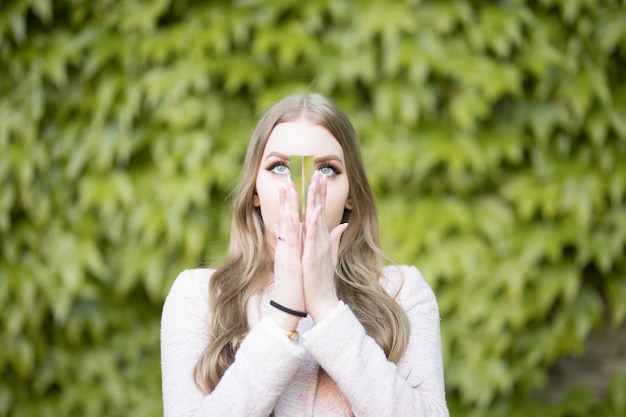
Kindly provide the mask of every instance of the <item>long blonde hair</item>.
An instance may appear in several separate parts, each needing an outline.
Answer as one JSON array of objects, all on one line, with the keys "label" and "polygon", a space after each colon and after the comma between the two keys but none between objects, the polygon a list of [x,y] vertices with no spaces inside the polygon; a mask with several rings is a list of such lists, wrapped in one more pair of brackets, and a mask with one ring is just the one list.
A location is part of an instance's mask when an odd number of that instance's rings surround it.
[{"label": "long blonde hair", "polygon": [[238,347],[249,330],[247,315],[247,303],[251,296],[262,291],[269,283],[273,269],[272,257],[265,244],[264,226],[259,208],[254,207],[256,177],[266,143],[274,127],[281,123],[303,117],[328,129],[340,144],[343,150],[349,184],[349,197],[352,201],[352,209],[344,212],[343,221],[349,221],[349,226],[343,234],[339,248],[335,279],[338,297],[350,307],[367,332],[383,349],[390,361],[397,362],[405,351],[409,335],[409,323],[405,312],[384,289],[379,282],[384,255],[379,246],[378,220],[372,192],[367,179],[356,132],[348,118],[332,101],[319,94],[289,96],[274,104],[259,121],[249,143],[244,163],[242,180],[233,194],[231,238],[227,262],[213,273],[209,284],[210,318],[210,342],[195,366],[194,375],[196,384],[207,394],[215,388],[225,371],[232,363]]}]

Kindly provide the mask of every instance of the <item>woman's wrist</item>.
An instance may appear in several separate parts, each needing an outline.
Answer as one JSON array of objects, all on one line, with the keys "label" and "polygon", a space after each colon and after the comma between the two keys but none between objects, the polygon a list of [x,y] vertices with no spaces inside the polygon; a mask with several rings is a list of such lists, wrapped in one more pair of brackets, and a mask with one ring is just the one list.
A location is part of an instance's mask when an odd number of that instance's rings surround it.
[{"label": "woman's wrist", "polygon": [[295,330],[300,320],[300,317],[291,315],[275,308],[273,308],[270,315],[274,320],[283,330],[291,332]]},{"label": "woman's wrist", "polygon": [[332,313],[336,309],[339,301],[335,296],[333,300],[329,300],[316,306],[307,312],[311,315],[313,320],[316,324],[320,322]]}]

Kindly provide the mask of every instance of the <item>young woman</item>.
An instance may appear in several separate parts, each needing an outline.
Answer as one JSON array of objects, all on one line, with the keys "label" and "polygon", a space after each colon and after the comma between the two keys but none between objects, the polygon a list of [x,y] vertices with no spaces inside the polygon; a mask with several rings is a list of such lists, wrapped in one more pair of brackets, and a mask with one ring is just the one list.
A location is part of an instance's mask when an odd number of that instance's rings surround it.
[{"label": "young woman", "polygon": [[[161,339],[164,416],[177,416],[449,416],[445,399],[438,308],[435,296],[416,268],[401,266],[381,266],[385,257],[379,248],[378,226],[373,196],[366,177],[356,133],[347,116],[325,97],[316,94],[290,96],[274,104],[260,120],[249,143],[241,181],[234,195],[231,240],[227,262],[218,269],[185,270],[175,281],[163,308]],[[289,155],[314,155],[315,171],[307,194],[305,214],[301,220],[297,194],[289,178]]]}]

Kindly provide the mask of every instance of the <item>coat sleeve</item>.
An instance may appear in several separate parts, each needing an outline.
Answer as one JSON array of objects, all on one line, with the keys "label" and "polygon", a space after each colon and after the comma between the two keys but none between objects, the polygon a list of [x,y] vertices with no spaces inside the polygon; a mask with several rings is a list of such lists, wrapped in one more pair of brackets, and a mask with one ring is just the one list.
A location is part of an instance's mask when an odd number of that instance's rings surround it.
[{"label": "coat sleeve", "polygon": [[330,315],[303,336],[303,344],[336,383],[349,402],[356,417],[376,417],[384,415],[402,416],[441,417],[449,416],[445,398],[439,310],[434,294],[417,269],[404,267],[398,275],[401,287],[397,300],[406,311],[410,324],[410,334],[407,349],[397,365],[389,361],[381,348],[366,332],[351,310],[343,303]]},{"label": "coat sleeve", "polygon": [[164,417],[198,416],[269,416],[279,397],[298,367],[300,361],[304,354],[304,349],[291,343],[272,319],[264,319],[251,329],[238,350],[235,360],[225,373],[218,385],[210,395],[204,395],[194,383],[193,374],[194,367],[199,357],[209,343],[209,309],[207,297],[203,296],[208,290],[208,270],[190,270],[182,272],[174,283],[163,307],[161,326],[161,362]]}]

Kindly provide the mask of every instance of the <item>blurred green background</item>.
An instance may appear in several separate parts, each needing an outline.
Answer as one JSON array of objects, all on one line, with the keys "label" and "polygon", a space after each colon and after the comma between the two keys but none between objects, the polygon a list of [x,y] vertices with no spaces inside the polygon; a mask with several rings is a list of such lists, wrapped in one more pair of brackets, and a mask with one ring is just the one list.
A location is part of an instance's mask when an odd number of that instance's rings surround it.
[{"label": "blurred green background", "polygon": [[293,92],[320,92],[333,98],[352,119],[361,137],[367,168],[379,203],[384,249],[399,262],[419,266],[440,302],[448,402],[454,416],[626,416],[626,2],[617,0],[452,0],[360,1],[310,0],[172,1],[0,0],[0,416],[161,416],[159,329],[161,307],[170,286],[180,270],[218,261],[224,255],[230,222],[226,199],[239,178],[245,147],[258,116],[274,101]]}]

